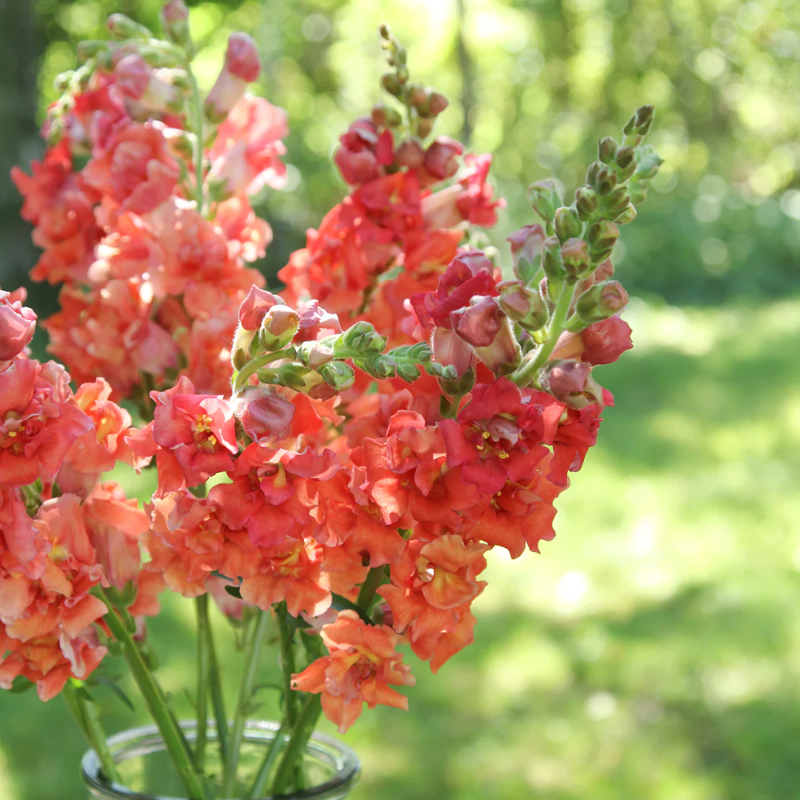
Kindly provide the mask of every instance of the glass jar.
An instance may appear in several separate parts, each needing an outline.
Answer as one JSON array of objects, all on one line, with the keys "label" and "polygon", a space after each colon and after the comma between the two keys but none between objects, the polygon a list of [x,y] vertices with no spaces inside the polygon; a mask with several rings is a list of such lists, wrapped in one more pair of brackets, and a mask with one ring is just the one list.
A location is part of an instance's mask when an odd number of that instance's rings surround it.
[{"label": "glass jar", "polygon": [[[108,746],[117,765],[123,785],[108,782],[102,774],[100,762],[93,750],[87,751],[81,761],[82,778],[89,791],[89,796],[98,800],[181,800],[185,795],[156,726],[152,725],[121,732],[108,739]],[[308,788],[281,796],[282,800],[344,800],[358,782],[361,766],[355,752],[342,743],[324,734],[314,733],[306,748],[303,764]],[[279,727],[279,723],[267,721],[250,721],[246,724],[239,764],[239,780],[233,800],[245,796],[254,779],[267,748],[274,739]],[[209,725],[207,732],[205,772],[213,784],[219,785],[222,763],[217,745],[216,726]],[[184,722],[181,726],[190,745],[196,740],[196,723]],[[272,800],[270,795],[258,800]]]}]

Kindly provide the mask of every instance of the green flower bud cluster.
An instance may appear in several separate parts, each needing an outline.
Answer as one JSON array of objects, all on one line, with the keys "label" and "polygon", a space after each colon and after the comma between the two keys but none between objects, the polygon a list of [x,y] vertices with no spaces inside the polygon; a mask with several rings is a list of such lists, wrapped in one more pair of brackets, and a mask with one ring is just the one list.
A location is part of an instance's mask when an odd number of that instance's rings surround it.
[{"label": "green flower bud cluster", "polygon": [[[253,332],[249,345],[242,342],[234,357],[234,366],[237,370],[233,384],[235,393],[243,389],[251,375],[256,374],[261,383],[283,386],[321,398],[349,389],[355,382],[355,367],[376,379],[401,378],[409,382],[417,380],[424,371],[438,378],[450,380],[457,377],[455,369],[432,361],[432,350],[426,341],[386,351],[387,340],[377,332],[372,324],[364,321],[357,322],[344,332],[293,346],[291,341],[297,330],[296,321],[288,315],[297,313],[279,304],[270,309],[257,333]],[[272,316],[280,333],[270,333]]]},{"label": "green flower bud cluster", "polygon": [[[424,139],[432,132],[436,117],[448,107],[448,100],[440,93],[417,82],[411,82],[407,62],[407,51],[391,31],[388,25],[382,24],[379,29],[381,45],[388,55],[388,65],[394,69],[382,75],[382,86],[386,92],[403,103],[406,110],[408,131],[414,136]],[[377,103],[372,110],[372,120],[377,127],[398,128],[403,125],[403,115],[396,109],[383,103]]]}]

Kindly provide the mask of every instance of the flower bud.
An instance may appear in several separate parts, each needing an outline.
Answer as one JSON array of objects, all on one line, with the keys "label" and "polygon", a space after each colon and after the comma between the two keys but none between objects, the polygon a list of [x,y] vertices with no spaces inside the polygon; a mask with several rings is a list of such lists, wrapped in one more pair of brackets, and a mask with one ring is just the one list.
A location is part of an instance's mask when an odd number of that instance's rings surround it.
[{"label": "flower bud", "polygon": [[548,317],[547,308],[540,294],[535,290],[527,286],[521,281],[505,281],[497,285],[500,292],[498,302],[501,308],[511,320],[518,323],[527,330],[539,330],[546,324]]},{"label": "flower bud", "polygon": [[615,187],[618,182],[617,174],[605,166],[604,168],[599,169],[596,176],[596,184],[598,193],[602,196],[608,195]]},{"label": "flower bud", "polygon": [[448,137],[440,136],[426,149],[423,165],[429,174],[440,180],[444,180],[454,175],[458,170],[458,163],[455,159],[462,154],[464,149],[462,144]]},{"label": "flower bud", "polygon": [[468,307],[451,314],[454,329],[460,338],[472,346],[477,356],[496,374],[504,374],[513,369],[520,359],[520,350],[509,320],[494,297],[473,297]]},{"label": "flower bud", "polygon": [[551,361],[547,366],[543,380],[543,386],[560,401],[576,409],[581,409],[592,403],[603,405],[602,389],[593,378],[591,374],[592,366],[587,363],[571,360]]},{"label": "flower bud", "polygon": [[124,95],[154,109],[176,113],[183,108],[184,97],[178,86],[168,84],[155,75],[152,68],[145,62],[141,55],[137,53],[125,56],[115,66],[114,73],[117,79],[117,84]]},{"label": "flower bud", "polygon": [[433,116],[437,116],[443,112],[449,106],[449,102],[445,96],[435,91],[429,93],[429,113]]},{"label": "flower bud", "polygon": [[382,353],[386,346],[386,339],[377,332],[372,324],[361,320],[344,331],[333,351],[340,352],[346,350],[351,350],[363,355]]},{"label": "flower bud", "polygon": [[276,304],[268,310],[261,323],[259,334],[259,341],[262,348],[267,351],[281,350],[291,342],[299,327],[300,317],[299,313],[285,304]]},{"label": "flower bud", "polygon": [[618,215],[616,216],[614,221],[618,225],[623,225],[628,224],[636,219],[637,213],[635,208],[633,205],[629,205]]},{"label": "flower bud", "polygon": [[189,40],[189,11],[185,4],[184,0],[170,0],[163,6],[160,14],[163,30],[168,40],[180,46],[186,45]]},{"label": "flower bud", "polygon": [[402,122],[402,118],[399,112],[394,108],[383,103],[378,103],[373,106],[371,113],[371,117],[374,124],[379,127],[394,127],[399,126]]},{"label": "flower bud", "polygon": [[651,105],[646,105],[639,108],[626,124],[623,129],[623,133],[627,135],[635,135],[644,136],[649,132],[654,116],[654,107]]},{"label": "flower bud", "polygon": [[334,346],[339,340],[339,336],[327,337],[322,340],[314,340],[301,343],[296,350],[296,358],[300,363],[313,369],[319,369],[322,365],[326,364],[334,359]]},{"label": "flower bud", "polygon": [[132,39],[145,41],[153,37],[151,31],[146,27],[135,22],[124,14],[116,13],[109,16],[107,23],[107,28],[114,37],[118,39]]},{"label": "flower bud", "polygon": [[407,102],[413,107],[418,108],[426,104],[428,99],[425,87],[418,83],[414,82],[406,85],[405,91]]},{"label": "flower bud", "polygon": [[557,236],[547,237],[543,245],[542,262],[547,279],[557,284],[564,280],[566,276],[566,271],[564,267],[561,252],[561,244]]},{"label": "flower bud", "polygon": [[432,132],[435,120],[427,118],[421,118],[417,120],[417,133],[421,139],[425,139]]},{"label": "flower bud", "polygon": [[598,208],[598,201],[597,192],[593,189],[589,187],[582,187],[576,191],[576,206],[579,218],[584,222],[591,218]]},{"label": "flower bud", "polygon": [[265,316],[271,307],[283,303],[282,299],[268,291],[260,289],[254,285],[240,305],[238,316],[242,328],[251,331],[258,331]]},{"label": "flower bud", "polygon": [[556,233],[561,241],[564,242],[572,238],[579,237],[583,227],[576,210],[570,207],[562,207],[557,209],[555,213],[554,222]]},{"label": "flower bud", "polygon": [[526,283],[533,279],[537,270],[545,235],[541,225],[527,225],[511,234],[507,239],[511,247],[515,275]]},{"label": "flower bud", "polygon": [[604,198],[603,205],[604,211],[610,215],[615,216],[623,211],[630,203],[630,195],[627,186],[619,186]]},{"label": "flower bud", "polygon": [[395,73],[387,73],[382,76],[382,84],[385,90],[390,94],[396,97],[400,96],[403,90],[403,87]]},{"label": "flower bud", "polygon": [[395,154],[395,161],[398,166],[402,167],[406,167],[411,170],[419,169],[423,164],[425,156],[425,151],[417,139],[405,139],[398,147]]},{"label": "flower bud", "polygon": [[618,281],[612,280],[595,284],[578,299],[576,306],[576,315],[586,324],[603,320],[621,311],[628,304],[628,296],[626,291]]},{"label": "flower bud", "polygon": [[591,272],[592,266],[588,245],[583,239],[571,238],[564,243],[561,248],[561,257],[568,281],[572,283],[585,276]]},{"label": "flower bud", "polygon": [[617,361],[623,352],[633,347],[630,326],[616,315],[604,320],[593,323],[583,330],[580,334],[583,346],[582,360],[594,365],[600,365],[609,364]]},{"label": "flower bud", "polygon": [[225,58],[225,68],[233,75],[248,83],[256,81],[261,73],[261,64],[256,45],[252,38],[244,33],[239,32],[231,34],[229,38]]},{"label": "flower bud", "polygon": [[331,361],[318,368],[317,371],[328,385],[338,392],[344,391],[352,387],[355,381],[355,374],[353,369],[346,363],[339,361]]},{"label": "flower bud", "polygon": [[108,41],[96,40],[85,40],[78,43],[77,48],[77,56],[79,61],[83,62],[98,55],[99,53],[108,49],[109,45]]},{"label": "flower bud", "polygon": [[261,67],[259,57],[254,41],[244,33],[234,33],[229,37],[224,66],[206,99],[204,107],[206,115],[211,122],[218,123],[225,119],[236,104],[244,95],[247,83],[254,81],[259,77]]},{"label": "flower bud", "polygon": [[555,216],[556,209],[564,205],[556,182],[549,180],[532,183],[528,190],[532,205],[534,209],[542,218],[548,222],[552,222]]},{"label": "flower bud", "polygon": [[605,137],[599,141],[598,148],[598,154],[600,161],[606,164],[612,164],[619,144],[611,137]]},{"label": "flower bud", "polygon": [[474,367],[468,367],[461,376],[451,380],[439,379],[439,384],[444,394],[453,397],[466,395],[471,391],[475,383],[476,377],[476,373]]},{"label": "flower bud", "polygon": [[295,411],[295,406],[275,393],[274,389],[260,386],[247,386],[237,398],[236,414],[239,418],[246,433],[255,441],[260,441],[264,439],[273,440],[285,438],[291,430],[291,424]]},{"label": "flower bud", "polygon": [[586,239],[589,245],[593,258],[602,254],[603,257],[612,250],[619,238],[619,230],[615,224],[606,220],[600,220],[589,227],[586,234]]},{"label": "flower bud", "polygon": [[627,145],[618,148],[615,155],[616,164],[621,168],[627,168],[635,159],[635,151],[633,147]]},{"label": "flower bud", "polygon": [[11,293],[0,290],[0,362],[9,361],[21,354],[32,339],[35,329],[37,316],[34,311],[22,305],[26,297],[26,293],[23,288]]}]

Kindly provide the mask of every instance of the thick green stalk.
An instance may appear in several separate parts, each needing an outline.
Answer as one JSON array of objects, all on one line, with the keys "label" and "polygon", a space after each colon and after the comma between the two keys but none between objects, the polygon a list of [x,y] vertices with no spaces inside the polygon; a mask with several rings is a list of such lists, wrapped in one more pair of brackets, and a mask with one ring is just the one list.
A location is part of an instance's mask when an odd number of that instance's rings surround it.
[{"label": "thick green stalk", "polygon": [[113,636],[119,643],[134,678],[147,706],[148,710],[159,729],[166,748],[173,762],[190,800],[205,800],[206,796],[202,781],[194,768],[190,753],[185,744],[185,740],[167,704],[162,691],[142,658],[136,645],[126,627],[113,610],[110,602],[101,588],[97,590],[110,610],[104,618]]},{"label": "thick green stalk", "polygon": [[64,698],[78,725],[88,742],[99,758],[103,773],[110,782],[122,783],[107,744],[106,737],[93,702],[84,688],[75,679],[69,679],[65,685],[63,691]]},{"label": "thick green stalk", "polygon": [[256,800],[262,796],[266,790],[270,773],[283,743],[285,735],[289,726],[285,718],[271,743],[263,759],[253,784],[246,797],[245,800]]},{"label": "thick green stalk", "polygon": [[227,754],[225,765],[222,797],[227,798],[232,797],[248,708],[251,702],[261,653],[266,636],[270,615],[269,613],[259,609],[256,624],[256,628],[252,639],[247,648],[246,655],[245,671],[240,688]]},{"label": "thick green stalk", "polygon": [[256,372],[272,362],[289,356],[289,351],[285,350],[279,350],[250,360],[239,371],[234,373],[232,380],[232,393],[235,395],[245,387],[249,378]]},{"label": "thick green stalk", "polygon": [[197,731],[194,758],[195,768],[202,774],[204,768],[207,726],[210,661],[208,643],[208,595],[204,594],[195,598],[195,603],[197,615],[197,695],[196,699],[197,719]]},{"label": "thick green stalk", "polygon": [[548,338],[540,348],[528,354],[516,371],[509,376],[512,381],[522,387],[527,386],[541,367],[546,363],[553,351],[559,337],[563,330],[576,288],[577,284],[564,286],[556,304],[553,318],[548,330]]},{"label": "thick green stalk", "polygon": [[274,778],[271,790],[273,795],[279,796],[286,791],[315,726],[321,710],[320,696],[316,694],[309,694],[292,729],[289,740]]},{"label": "thick green stalk", "polygon": [[364,582],[361,587],[357,598],[356,605],[362,609],[365,614],[369,614],[369,610],[378,588],[380,588],[385,576],[385,568],[383,566],[371,568]]},{"label": "thick green stalk", "polygon": [[219,668],[210,620],[209,620],[206,628],[207,644],[207,649],[209,660],[209,684],[214,714],[217,726],[217,733],[221,757],[224,765],[227,758],[228,734],[227,717],[225,709],[221,678]]}]

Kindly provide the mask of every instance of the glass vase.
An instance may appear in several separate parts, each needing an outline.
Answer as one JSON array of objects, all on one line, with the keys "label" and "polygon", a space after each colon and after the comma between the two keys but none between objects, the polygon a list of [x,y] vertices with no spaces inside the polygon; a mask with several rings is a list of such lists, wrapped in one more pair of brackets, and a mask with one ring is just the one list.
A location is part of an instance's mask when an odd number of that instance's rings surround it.
[{"label": "glass vase", "polygon": [[[102,800],[183,800],[185,794],[156,726],[151,725],[125,731],[108,738],[108,745],[118,769],[122,783],[109,783],[102,774],[100,762],[93,750],[87,751],[81,761],[82,777],[91,798]],[[282,800],[342,800],[348,796],[358,781],[361,765],[354,751],[334,738],[315,732],[304,752],[303,769],[307,788],[280,796]],[[233,797],[225,800],[239,800],[247,795],[267,748],[277,734],[279,723],[267,721],[248,721],[246,726],[237,775],[237,785]],[[219,787],[222,767],[215,725],[208,725],[205,758],[205,773],[212,785]],[[190,745],[196,741],[196,723],[185,722],[180,724]],[[258,800],[272,800],[273,796],[268,794]]]}]

